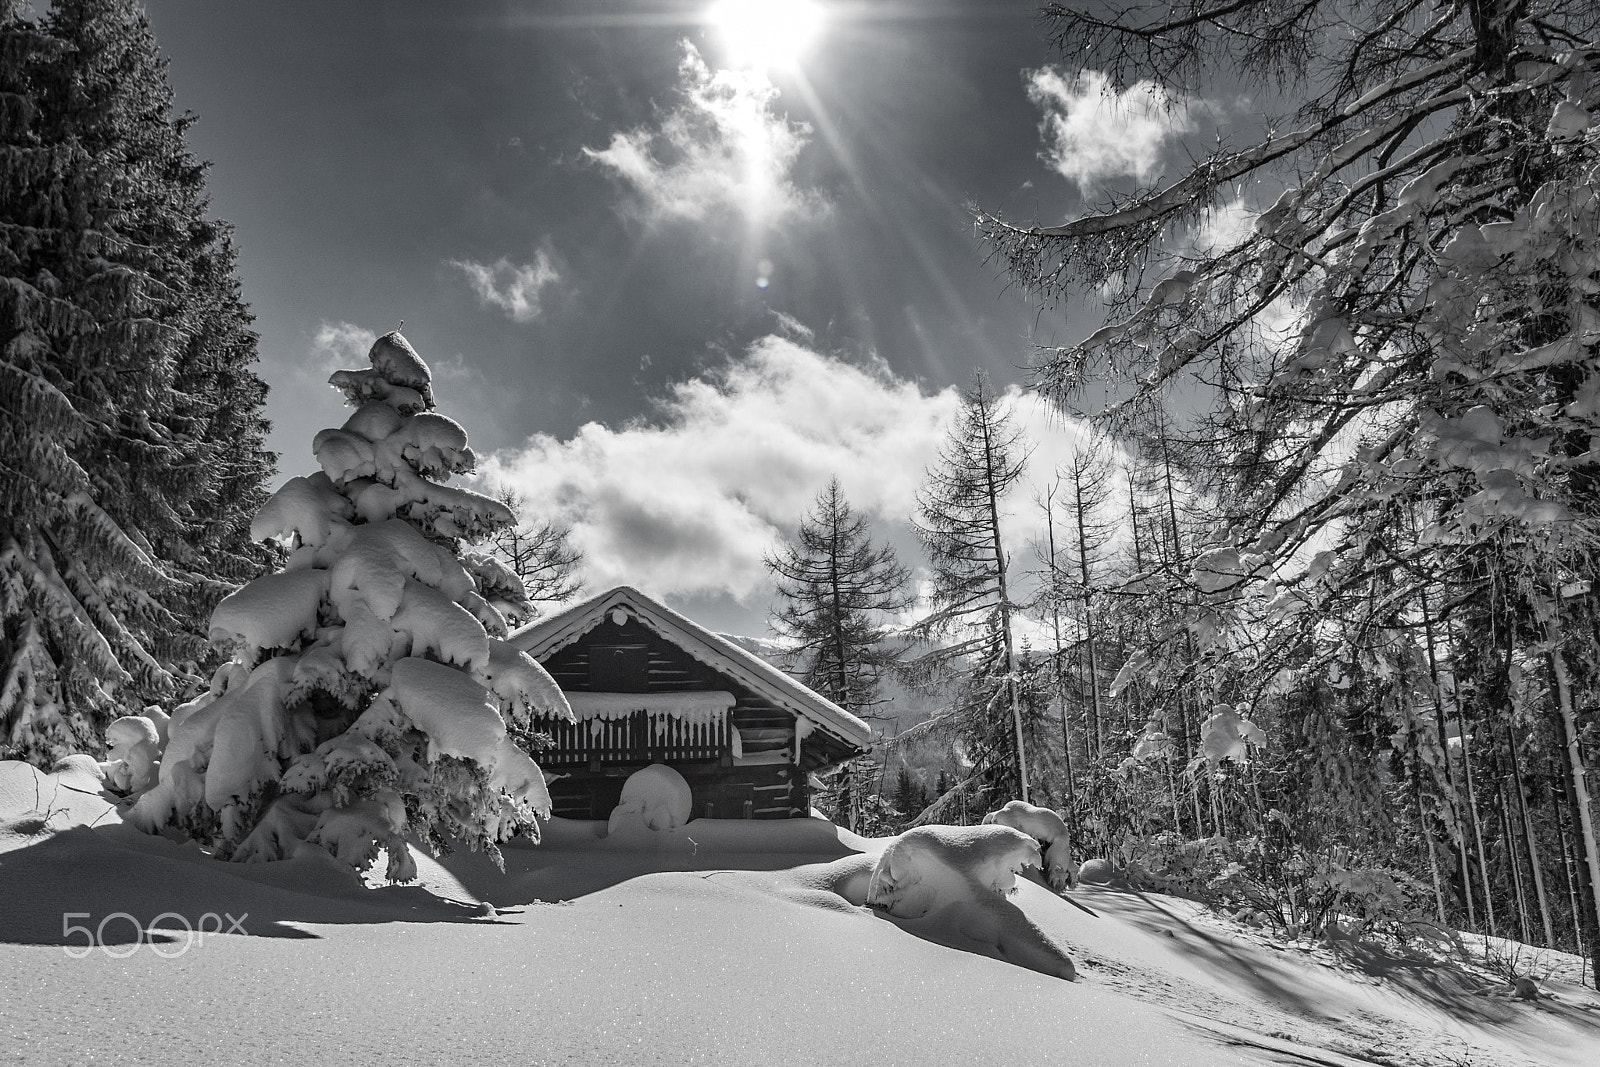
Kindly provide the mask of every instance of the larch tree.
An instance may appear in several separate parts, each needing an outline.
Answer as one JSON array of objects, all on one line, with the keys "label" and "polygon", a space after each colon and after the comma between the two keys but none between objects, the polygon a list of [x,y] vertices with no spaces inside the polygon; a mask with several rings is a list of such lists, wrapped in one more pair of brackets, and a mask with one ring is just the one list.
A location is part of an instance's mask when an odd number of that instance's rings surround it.
[{"label": "larch tree", "polygon": [[515,739],[536,716],[571,717],[561,690],[535,661],[506,642],[505,610],[527,610],[522,584],[502,563],[460,548],[514,522],[510,511],[494,499],[445,483],[476,466],[462,426],[435,411],[428,367],[399,333],[377,339],[367,368],[338,371],[331,380],[355,409],[343,426],[320,431],[312,443],[321,471],[287,481],[253,518],[252,535],[277,542],[288,555],[281,570],[258,577],[221,601],[211,617],[211,638],[233,652],[203,693],[166,715],[154,709],[112,723],[113,784],[135,798],[128,820],[150,833],[174,827],[236,862],[289,858],[302,843],[317,845],[359,870],[386,852],[389,877],[408,881],[415,873],[406,840],[412,833],[437,850],[462,842],[498,858],[497,843],[522,832],[537,836],[536,817],[549,817],[549,800],[542,773]]},{"label": "larch tree", "polygon": [[[866,519],[854,513],[836,476],[817,498],[812,510],[800,521],[795,542],[785,542],[763,559],[774,580],[777,599],[771,618],[772,629],[791,646],[802,664],[802,678],[809,687],[850,711],[869,717],[880,702],[883,673],[897,667],[904,647],[890,640],[889,621],[913,601],[908,591],[909,574],[888,545],[874,545]],[[868,756],[843,765],[836,776],[835,801],[850,830],[859,826],[862,805],[877,775]]]},{"label": "larch tree", "polygon": [[1012,595],[1010,563],[1002,528],[1002,501],[1022,477],[1026,464],[1025,443],[985,375],[978,371],[962,393],[962,403],[946,441],[919,492],[916,525],[930,565],[926,614],[909,629],[911,637],[930,647],[908,664],[913,677],[924,684],[955,681],[955,703],[919,728],[941,731],[958,740],[975,769],[956,792],[982,803],[1014,796],[1030,800],[1029,755],[1022,694],[1018,683],[1015,622],[1023,606]]},{"label": "larch tree", "polygon": [[[1122,430],[1151,425],[1171,389],[1188,385],[1210,410],[1188,436],[1208,454],[1217,519],[1172,593],[1190,599],[1180,632],[1209,695],[1280,707],[1325,765],[1307,770],[1337,792],[1361,848],[1393,849],[1360,799],[1385,788],[1384,755],[1399,757],[1423,794],[1451,788],[1441,707],[1452,702],[1462,730],[1498,739],[1513,722],[1512,756],[1540,751],[1560,769],[1582,884],[1575,924],[1600,960],[1600,856],[1583,736],[1600,690],[1596,561],[1600,556],[1600,374],[1596,370],[1600,331],[1600,138],[1591,114],[1600,106],[1600,9],[1585,0],[1527,0],[1516,4],[1251,0],[1213,5],[1193,0],[1172,7],[1049,5],[1044,16],[1054,42],[1073,62],[1106,70],[1117,87],[1147,78],[1171,93],[1204,94],[1219,74],[1284,100],[1293,113],[1253,144],[1215,146],[1175,179],[1064,224],[1019,225],[979,211],[979,230],[1017,280],[1050,305],[1080,287],[1115,293],[1110,323],[1080,344],[1048,352],[1037,367],[1041,386],[1065,403],[1102,384],[1112,391],[1101,419]],[[1424,618],[1496,651],[1429,672],[1422,654]],[[1252,227],[1199,252],[1188,231],[1243,192]],[[1510,761],[1480,762],[1477,743],[1465,769],[1503,774]],[[1288,315],[1287,333],[1262,324]]]},{"label": "larch tree", "polygon": [[0,755],[47,761],[72,751],[98,749],[103,728],[116,714],[174,694],[207,655],[202,621],[220,597],[266,559],[245,533],[274,458],[264,450],[264,386],[252,370],[257,344],[238,290],[228,226],[208,217],[203,165],[186,150],[187,116],[176,116],[154,40],[138,7],[127,0],[61,0],[36,19],[24,3],[0,1],[0,231],[0,624]]}]

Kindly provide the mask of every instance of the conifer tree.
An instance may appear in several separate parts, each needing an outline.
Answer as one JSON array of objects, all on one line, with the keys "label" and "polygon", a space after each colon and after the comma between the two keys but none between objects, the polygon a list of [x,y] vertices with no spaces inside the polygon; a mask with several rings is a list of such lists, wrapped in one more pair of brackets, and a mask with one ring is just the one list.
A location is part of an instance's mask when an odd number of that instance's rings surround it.
[{"label": "conifer tree", "polygon": [[[1173,573],[1167,595],[1186,607],[1165,648],[1211,693],[1232,692],[1278,708],[1288,735],[1318,745],[1303,779],[1327,784],[1326,803],[1297,839],[1396,850],[1392,822],[1429,809],[1455,840],[1432,857],[1460,856],[1459,887],[1478,881],[1490,924],[1495,893],[1482,847],[1470,876],[1463,832],[1514,842],[1510,819],[1479,820],[1477,808],[1515,786],[1523,754],[1540,753],[1570,809],[1567,850],[1575,859],[1574,925],[1600,960],[1600,848],[1584,737],[1600,687],[1593,577],[1600,554],[1600,387],[1595,279],[1600,276],[1600,136],[1600,9],[1582,0],[1430,5],[1247,0],[1220,5],[1050,4],[1045,20],[1064,57],[1107,71],[1118,86],[1147,78],[1171,92],[1205,95],[1216,73],[1282,93],[1294,119],[1252,144],[1215,147],[1172,181],[1065,224],[1017,226],[985,213],[978,225],[1017,279],[1051,304],[1079,286],[1115,293],[1112,322],[1079,344],[1050,352],[1038,370],[1042,386],[1064,401],[1106,387],[1105,422],[1128,430],[1162,421],[1163,396],[1177,384],[1202,384],[1212,409],[1183,436],[1202,461],[1216,522],[1193,544],[1187,573]],[[1197,254],[1187,232],[1206,212],[1252,188],[1283,189],[1273,203],[1242,203],[1253,226]],[[1415,802],[1376,819],[1368,807],[1388,753],[1409,770]],[[1280,340],[1261,327],[1267,308],[1291,311],[1297,327]],[[1457,630],[1453,663],[1435,661],[1434,628]],[[1462,745],[1459,779],[1447,755],[1446,703]],[[1213,817],[1225,822],[1227,804],[1213,797]],[[1521,876],[1507,865],[1500,893]]]},{"label": "conifer tree", "polygon": [[143,17],[129,0],[61,0],[38,20],[18,0],[0,0],[0,232],[0,563],[0,754],[45,761],[78,749],[98,749],[100,732],[113,715],[175,692],[179,676],[206,654],[200,622],[219,597],[264,558],[243,533],[271,465],[259,412],[266,390],[251,370],[256,344],[238,291],[227,227],[207,217],[203,167],[184,147],[188,117],[175,117],[161,62]]},{"label": "conifer tree", "polygon": [[888,545],[873,545],[865,518],[853,513],[835,477],[817,498],[812,510],[800,523],[797,542],[786,542],[763,560],[775,579],[778,602],[772,614],[772,628],[806,658],[803,679],[809,687],[843,707],[860,714],[878,704],[882,674],[899,660],[900,649],[886,646],[885,620],[911,603],[905,586],[909,576]]},{"label": "conifer tree", "polygon": [[[797,542],[786,542],[763,558],[775,581],[778,601],[770,620],[774,631],[788,640],[803,663],[803,679],[809,687],[852,712],[868,716],[880,701],[882,673],[898,664],[903,649],[887,643],[886,619],[909,605],[908,575],[888,545],[873,545],[865,518],[852,511],[835,476],[800,523]],[[870,756],[847,762],[836,774],[833,796],[818,799],[852,830],[859,828],[862,802],[869,793],[877,762]]]},{"label": "conifer tree", "polygon": [[1001,519],[1001,502],[1023,474],[1026,459],[1021,432],[1015,429],[985,376],[979,371],[963,391],[961,407],[947,439],[920,492],[916,524],[931,566],[929,612],[909,632],[922,643],[935,645],[910,664],[913,675],[924,684],[956,681],[954,704],[929,723],[959,740],[975,767],[970,807],[1015,796],[1028,801],[1030,788],[1023,702],[1017,678],[1014,621],[1021,606],[1012,599]]},{"label": "conifer tree", "polygon": [[429,370],[401,334],[391,332],[374,343],[368,369],[338,371],[330,380],[356,409],[343,426],[318,433],[312,446],[322,470],[280,486],[253,519],[252,535],[277,541],[288,555],[282,570],[259,577],[220,602],[211,619],[211,638],[234,651],[205,692],[165,717],[158,710],[116,721],[112,737],[135,739],[111,777],[137,798],[128,819],[151,833],[172,825],[237,861],[285,859],[303,842],[319,845],[359,869],[387,850],[390,878],[414,876],[405,838],[413,833],[438,850],[460,841],[498,857],[497,842],[521,832],[537,834],[536,816],[549,816],[549,800],[540,770],[510,736],[538,715],[571,716],[564,697],[538,663],[505,642],[505,609],[527,610],[521,582],[498,561],[459,550],[514,522],[510,511],[494,499],[443,483],[476,464],[462,426],[435,412]]}]

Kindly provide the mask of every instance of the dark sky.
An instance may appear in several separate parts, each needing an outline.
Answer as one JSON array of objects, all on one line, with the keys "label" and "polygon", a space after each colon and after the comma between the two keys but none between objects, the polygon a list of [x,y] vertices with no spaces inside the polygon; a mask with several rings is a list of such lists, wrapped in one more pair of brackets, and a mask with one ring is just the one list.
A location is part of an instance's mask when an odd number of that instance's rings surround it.
[{"label": "dark sky", "polygon": [[1032,344],[1072,341],[1100,324],[1094,310],[1041,316],[1007,286],[972,237],[969,201],[1026,221],[1057,222],[1103,192],[1099,182],[1153,177],[1181,119],[1108,115],[1090,84],[1036,74],[1050,61],[1029,0],[819,3],[821,30],[794,62],[752,69],[707,15],[709,5],[612,0],[536,3],[234,3],[146,0],[179,107],[199,114],[190,146],[209,161],[213,213],[235,223],[245,295],[254,309],[282,477],[312,470],[311,434],[344,418],[326,375],[359,360],[367,342],[398,324],[434,369],[440,410],[465,424],[488,472],[528,494],[528,511],[565,520],[590,558],[592,592],[622,580],[665,595],[713,625],[761,631],[760,549],[794,524],[832,472],[863,511],[900,524],[954,402],[948,390],[981,366],[1002,386],[1021,383]]}]

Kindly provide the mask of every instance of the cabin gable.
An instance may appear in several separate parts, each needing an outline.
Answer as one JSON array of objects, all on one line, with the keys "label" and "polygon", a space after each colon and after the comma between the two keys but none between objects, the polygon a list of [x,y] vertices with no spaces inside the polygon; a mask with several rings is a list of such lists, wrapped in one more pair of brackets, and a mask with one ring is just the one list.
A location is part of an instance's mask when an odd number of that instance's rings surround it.
[{"label": "cabin gable", "polygon": [[[556,816],[603,820],[618,802],[622,784],[631,773],[654,762],[673,767],[690,783],[695,818],[787,818],[804,816],[810,806],[809,774],[863,750],[865,726],[768,666],[730,662],[725,643],[632,590],[624,587],[514,634],[512,641],[533,654],[568,696],[578,720],[573,723],[545,720],[538,725],[555,743],[537,757],[552,777],[550,792]],[[786,686],[795,690],[789,703],[832,711],[839,721],[861,725],[861,737],[837,737],[840,728],[818,729],[814,720],[780,702]]]}]

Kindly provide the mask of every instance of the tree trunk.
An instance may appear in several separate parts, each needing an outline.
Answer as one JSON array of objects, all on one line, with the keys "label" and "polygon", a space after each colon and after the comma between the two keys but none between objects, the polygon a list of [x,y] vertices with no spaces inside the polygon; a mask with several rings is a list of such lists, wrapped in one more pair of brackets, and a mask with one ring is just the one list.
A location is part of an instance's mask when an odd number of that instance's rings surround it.
[{"label": "tree trunk", "polygon": [[1017,682],[1011,615],[1006,572],[1007,564],[1001,537],[998,502],[999,491],[995,483],[995,458],[988,420],[982,420],[987,500],[995,564],[1008,693],[1016,747],[1016,764],[1021,798],[1026,804],[1031,802],[1020,700]]},{"label": "tree trunk", "polygon": [[1446,798],[1454,825],[1449,829],[1458,854],[1463,899],[1466,907],[1469,929],[1477,926],[1471,882],[1471,871],[1465,834],[1461,816],[1461,798],[1456,785],[1448,746],[1443,691],[1435,646],[1433,624],[1428,601],[1426,587],[1419,592],[1430,677],[1434,693],[1435,722],[1440,750],[1444,756],[1444,769],[1447,791]]},{"label": "tree trunk", "polygon": [[1591,983],[1600,989],[1600,848],[1597,843],[1585,766],[1578,736],[1572,688],[1564,656],[1558,647],[1550,653],[1549,660],[1557,691],[1557,711],[1570,807],[1576,814],[1575,829],[1585,862],[1580,868],[1580,880],[1588,882],[1584,922],[1579,926],[1586,926]]},{"label": "tree trunk", "polygon": [[1533,824],[1528,809],[1521,773],[1514,731],[1507,722],[1508,751],[1517,806],[1529,863],[1532,872],[1546,946],[1552,948],[1556,946],[1550,909]]}]

